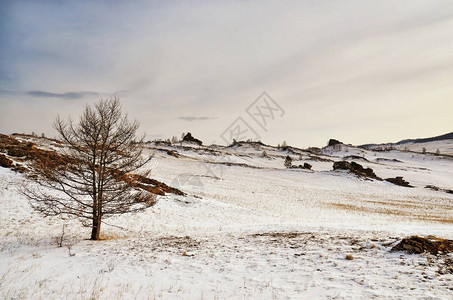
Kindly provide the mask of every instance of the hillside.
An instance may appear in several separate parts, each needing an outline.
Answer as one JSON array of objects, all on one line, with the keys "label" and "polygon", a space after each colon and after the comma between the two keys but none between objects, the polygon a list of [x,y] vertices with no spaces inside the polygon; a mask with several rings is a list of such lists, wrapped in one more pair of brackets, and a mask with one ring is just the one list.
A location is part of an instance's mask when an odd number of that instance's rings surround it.
[{"label": "hillside", "polygon": [[412,139],[407,139],[400,141],[396,143],[374,144],[369,144],[358,146],[361,148],[372,150],[393,149],[416,152],[423,152],[423,151],[445,155],[453,156],[453,132],[435,137],[426,138]]},{"label": "hillside", "polygon": [[410,139],[403,140],[399,142],[395,143],[398,144],[417,143],[425,143],[439,141],[449,140],[453,140],[453,132],[452,132],[442,135],[441,135],[434,137],[428,138]]},{"label": "hillside", "polygon": [[[121,215],[106,220],[104,240],[98,242],[86,240],[88,229],[75,220],[53,217],[43,218],[33,211],[26,200],[16,189],[25,179],[19,168],[0,168],[0,226],[6,230],[0,231],[0,298],[72,298],[119,299],[124,298],[155,299],[346,298],[449,298],[452,292],[453,255],[410,254],[389,251],[405,237],[416,235],[453,239],[453,157],[396,150],[376,151],[342,145],[331,146],[320,149],[279,148],[264,144],[239,142],[230,147],[216,146],[203,146],[185,142],[171,144],[150,142],[146,146],[146,151],[155,155],[146,168],[151,170],[153,180],[182,191],[185,195],[170,193],[158,196],[156,204],[142,213]],[[332,171],[334,162],[354,162],[371,169],[381,179],[403,177],[413,188],[405,187],[343,170]],[[8,136],[24,143],[33,143],[35,148],[55,151],[64,146],[55,141],[27,136]],[[4,157],[25,168],[27,163],[23,156],[17,156],[0,149]],[[291,156],[293,166],[311,164],[312,168],[284,168],[285,156]],[[56,238],[61,237],[64,224],[63,248],[57,245]],[[435,141],[439,147],[450,147],[447,141]]]}]

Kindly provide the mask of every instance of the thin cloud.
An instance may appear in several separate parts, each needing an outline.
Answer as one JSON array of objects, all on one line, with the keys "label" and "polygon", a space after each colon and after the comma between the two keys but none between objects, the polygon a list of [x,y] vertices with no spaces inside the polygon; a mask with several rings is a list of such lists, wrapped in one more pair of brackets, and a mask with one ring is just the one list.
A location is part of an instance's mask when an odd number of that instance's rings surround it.
[{"label": "thin cloud", "polygon": [[29,91],[25,94],[35,97],[48,98],[59,98],[69,100],[79,99],[84,97],[87,96],[95,96],[99,95],[98,93],[94,92],[75,92],[59,93],[55,93],[43,91]]},{"label": "thin cloud", "polygon": [[2,90],[0,90],[0,95],[17,95],[18,93],[14,91]]},{"label": "thin cloud", "polygon": [[179,119],[191,122],[194,121],[204,121],[206,120],[217,119],[217,117],[204,117],[188,116],[184,116],[177,118]]}]

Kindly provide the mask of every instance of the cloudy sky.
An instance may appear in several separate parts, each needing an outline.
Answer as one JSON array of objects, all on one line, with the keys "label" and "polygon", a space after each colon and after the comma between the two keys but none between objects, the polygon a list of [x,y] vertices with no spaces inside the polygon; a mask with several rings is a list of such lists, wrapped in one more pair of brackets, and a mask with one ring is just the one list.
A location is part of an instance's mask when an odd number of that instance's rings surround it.
[{"label": "cloudy sky", "polygon": [[[150,138],[166,138],[189,131],[206,143],[224,143],[224,133],[239,126],[246,136],[253,138],[259,136],[265,143],[276,144],[284,140],[295,146],[324,146],[330,137],[354,144],[396,141],[407,138],[428,137],[453,131],[453,1],[211,1],[87,1],[1,0],[0,8],[0,133],[33,132],[56,136],[51,125],[56,115],[77,117],[85,103],[91,104],[101,98],[118,96],[130,118],[140,120],[142,130]],[[265,91],[271,99],[258,98]]]}]

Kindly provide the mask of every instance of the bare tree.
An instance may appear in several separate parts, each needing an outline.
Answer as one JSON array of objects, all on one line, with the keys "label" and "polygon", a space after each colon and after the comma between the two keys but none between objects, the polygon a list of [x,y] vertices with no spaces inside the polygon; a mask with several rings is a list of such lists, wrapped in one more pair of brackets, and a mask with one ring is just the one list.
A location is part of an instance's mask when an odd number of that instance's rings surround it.
[{"label": "bare tree", "polygon": [[139,125],[137,121],[129,122],[127,116],[121,112],[121,107],[118,97],[107,100],[100,100],[92,107],[86,105],[76,125],[71,118],[67,122],[58,117],[53,124],[66,146],[60,153],[61,160],[57,161],[53,158],[35,164],[31,178],[36,185],[27,185],[23,190],[24,194],[28,197],[33,208],[47,216],[62,215],[68,217],[75,217],[81,219],[83,224],[92,228],[91,239],[97,241],[100,237],[101,223],[104,218],[114,215],[143,210],[147,206],[139,203],[148,203],[153,196],[145,191],[136,189],[139,179],[149,174],[138,172],[153,156],[143,156],[143,148],[144,138],[136,139],[135,135]]}]

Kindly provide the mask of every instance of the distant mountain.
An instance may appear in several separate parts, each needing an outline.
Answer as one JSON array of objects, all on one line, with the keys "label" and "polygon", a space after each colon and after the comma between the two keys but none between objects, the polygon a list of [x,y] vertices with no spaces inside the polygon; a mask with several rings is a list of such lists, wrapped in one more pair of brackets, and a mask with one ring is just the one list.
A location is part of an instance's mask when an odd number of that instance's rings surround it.
[{"label": "distant mountain", "polygon": [[358,146],[358,147],[368,149],[373,149],[374,147],[383,146],[390,146],[401,145],[411,143],[423,143],[437,141],[453,139],[453,132],[434,137],[427,138],[411,139],[407,139],[394,143],[371,144],[366,144]]},{"label": "distant mountain", "polygon": [[397,145],[409,143],[421,143],[437,141],[444,140],[453,139],[453,132],[434,137],[426,138],[412,139],[408,139],[400,141],[394,144]]}]

